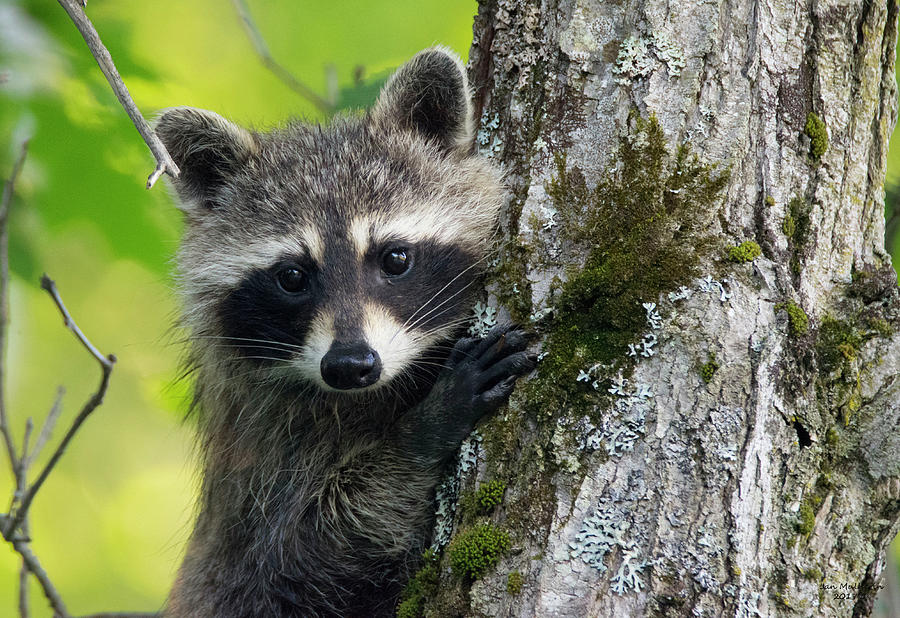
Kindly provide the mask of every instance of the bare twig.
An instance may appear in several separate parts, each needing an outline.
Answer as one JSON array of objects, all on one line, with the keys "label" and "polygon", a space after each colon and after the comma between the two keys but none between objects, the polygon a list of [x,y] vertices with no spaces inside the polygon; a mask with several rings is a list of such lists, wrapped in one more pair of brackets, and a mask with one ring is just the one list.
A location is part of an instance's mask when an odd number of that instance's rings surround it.
[{"label": "bare twig", "polygon": [[[111,356],[100,360],[103,371],[101,386],[82,411],[33,486],[26,490],[28,468],[47,439],[59,413],[61,390],[34,446],[29,448],[34,427],[31,418],[27,420],[22,447],[21,457],[17,457],[9,426],[5,403],[5,372],[6,334],[9,318],[8,295],[9,272],[8,255],[8,221],[15,182],[23,166],[27,151],[27,140],[23,145],[10,177],[5,185],[0,202],[0,426],[15,481],[13,504],[18,506],[12,516],[0,515],[0,532],[22,558],[22,566],[19,572],[19,586],[18,605],[20,617],[28,618],[29,612],[28,575],[32,574],[37,579],[56,616],[63,618],[70,618],[65,605],[36,556],[29,547],[28,510],[34,496],[61,455],[71,437],[90,412],[101,403],[115,358]],[[67,324],[95,357],[99,354],[73,322],[61,301],[52,281],[45,276],[41,284],[53,297]]]},{"label": "bare twig", "polygon": [[7,218],[16,181],[24,165],[30,139],[25,139],[21,145],[19,154],[15,162],[11,173],[5,184],[0,203],[0,225],[5,225]]},{"label": "bare twig", "polygon": [[29,618],[30,614],[29,604],[29,596],[28,592],[29,576],[30,572],[23,559],[23,562],[19,572],[19,593],[18,602],[20,618]]},{"label": "bare twig", "polygon": [[16,499],[21,500],[25,489],[27,476],[27,463],[29,456],[29,445],[33,428],[33,420],[29,417],[26,422],[25,431],[22,446],[22,451],[19,460],[19,464],[16,471]]},{"label": "bare twig", "polygon": [[23,520],[36,494],[64,452],[69,443],[82,424],[93,411],[102,403],[109,383],[109,378],[116,360],[115,355],[103,356],[82,332],[71,317],[60,296],[54,282],[46,274],[41,277],[41,287],[49,293],[63,316],[65,325],[73,332],[85,348],[91,353],[101,366],[102,372],[101,380],[97,390],[85,404],[35,481],[29,488],[15,512],[4,528],[4,537],[9,540]]},{"label": "bare twig", "polygon": [[82,344],[102,366],[105,371],[111,371],[116,359],[112,356],[106,357],[90,342],[77,325],[72,318],[64,304],[59,294],[54,281],[45,274],[41,276],[41,288],[48,292],[62,315],[64,321],[64,325],[72,331]]},{"label": "bare twig", "polygon": [[[25,491],[27,483],[27,472],[31,458],[29,444],[33,427],[33,420],[29,417],[26,423],[25,432],[22,444],[22,450],[17,473],[15,498],[20,500]],[[19,592],[18,601],[20,618],[28,618],[30,614],[29,609],[29,569],[23,558],[19,573]],[[26,516],[22,521],[20,528],[23,536],[28,537],[28,520]]]},{"label": "bare twig", "polygon": [[288,70],[273,58],[265,41],[257,27],[244,0],[231,0],[234,7],[240,18],[244,29],[263,65],[290,88],[311,102],[321,111],[327,115],[331,115],[335,109],[334,103],[327,100],[319,95],[296,77]]},{"label": "bare twig", "polygon": [[12,472],[16,476],[18,469],[18,460],[14,443],[9,427],[5,401],[5,365],[6,335],[9,318],[9,301],[8,294],[9,274],[8,251],[8,228],[7,223],[16,181],[24,165],[28,147],[28,139],[21,144],[20,152],[9,177],[5,184],[0,202],[0,428],[6,448]]},{"label": "bare twig", "polygon": [[178,176],[179,169],[160,140],[137,108],[118,72],[108,51],[101,41],[97,32],[83,10],[87,3],[74,0],[58,0],[75,24],[110,85],[116,96],[154,156],[157,163],[156,169],[148,177],[147,186],[148,190],[164,172],[174,178]]},{"label": "bare twig", "polygon": [[54,402],[43,424],[33,447],[29,451],[27,460],[27,467],[30,467],[32,463],[36,460],[45,445],[51,436],[57,422],[62,409],[62,399],[65,393],[65,389],[59,385]]},{"label": "bare twig", "polygon": [[42,588],[46,597],[55,613],[57,618],[69,618],[69,614],[57,590],[50,580],[46,572],[35,555],[24,540],[13,539],[10,541],[15,550],[22,556],[23,563],[29,572],[35,576]]},{"label": "bare twig", "polygon": [[[29,446],[30,438],[33,428],[32,418],[27,420],[21,456],[19,461],[16,492],[14,498],[14,505],[23,499],[27,485],[27,474],[32,464],[37,458],[51,435],[62,409],[62,398],[65,392],[64,388],[60,386],[53,404],[43,424],[40,432],[33,446]],[[28,618],[30,614],[29,589],[29,568],[24,559],[19,572],[19,612],[20,618]],[[29,527],[27,515],[22,520],[20,527],[21,535],[27,539],[29,535]]]}]

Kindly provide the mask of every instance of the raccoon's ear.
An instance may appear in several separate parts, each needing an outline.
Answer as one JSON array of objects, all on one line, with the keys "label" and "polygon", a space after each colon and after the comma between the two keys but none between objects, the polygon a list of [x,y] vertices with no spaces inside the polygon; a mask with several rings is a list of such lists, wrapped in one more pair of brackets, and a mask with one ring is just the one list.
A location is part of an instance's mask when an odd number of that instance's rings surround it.
[{"label": "raccoon's ear", "polygon": [[205,208],[214,208],[219,205],[220,190],[258,147],[255,135],[210,111],[187,107],[180,107],[166,110],[155,123],[155,131],[180,169],[180,173],[173,184],[187,211],[198,205]]},{"label": "raccoon's ear", "polygon": [[436,141],[443,149],[462,155],[472,154],[473,148],[472,121],[468,87],[464,68],[458,57],[447,49],[436,47],[420,52],[395,72],[383,88],[371,114],[371,119],[375,126],[397,126],[420,133],[428,139]]}]

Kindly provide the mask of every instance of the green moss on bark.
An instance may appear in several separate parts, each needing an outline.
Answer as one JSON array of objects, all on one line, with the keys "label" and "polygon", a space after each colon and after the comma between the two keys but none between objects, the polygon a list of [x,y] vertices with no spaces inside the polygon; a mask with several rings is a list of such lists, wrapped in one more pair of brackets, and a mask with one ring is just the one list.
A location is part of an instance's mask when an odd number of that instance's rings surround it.
[{"label": "green moss on bark", "polygon": [[788,240],[788,246],[791,254],[790,261],[791,271],[795,274],[799,274],[802,269],[802,258],[810,233],[810,217],[811,205],[801,197],[794,197],[788,202],[786,214],[782,224],[782,229]]},{"label": "green moss on bark", "polygon": [[480,513],[485,514],[492,512],[495,508],[501,504],[506,487],[506,483],[501,480],[495,479],[481,485],[475,493],[475,500]]},{"label": "green moss on bark", "polygon": [[397,618],[418,618],[422,615],[426,601],[433,596],[437,590],[439,582],[439,557],[431,550],[427,550],[424,555],[424,564],[408,583],[401,594],[396,613]]},{"label": "green moss on bark", "polygon": [[807,116],[804,128],[804,133],[810,138],[810,157],[815,163],[819,163],[822,157],[827,150],[829,142],[826,127],[824,122],[817,114],[810,112]]},{"label": "green moss on bark", "polygon": [[511,546],[510,538],[507,532],[491,524],[481,524],[462,532],[455,537],[448,548],[451,569],[459,577],[470,580],[478,579],[488,569],[496,564],[504,552],[508,551]]},{"label": "green moss on bark", "polygon": [[852,322],[839,320],[827,314],[822,320],[817,334],[816,345],[816,350],[821,367],[829,373],[845,366],[855,360],[864,341],[863,335]]},{"label": "green moss on bark", "polygon": [[807,536],[813,531],[815,524],[815,512],[813,504],[809,501],[805,500],[800,505],[796,527],[797,531],[800,535]]},{"label": "green moss on bark", "polygon": [[751,262],[762,254],[760,246],[755,241],[745,241],[739,245],[727,248],[726,257],[729,261],[737,263],[744,263]]},{"label": "green moss on bark", "polygon": [[532,289],[527,277],[527,264],[531,261],[533,250],[530,245],[521,238],[507,240],[499,249],[498,262],[489,279],[491,283],[495,283],[495,293],[499,303],[509,311],[512,319],[519,324],[528,324],[531,307]]},{"label": "green moss on bark", "polygon": [[711,382],[715,374],[719,368],[719,366],[714,357],[710,357],[710,359],[700,367],[700,373],[701,377],[705,383]]},{"label": "green moss on bark", "polygon": [[671,290],[699,275],[700,256],[712,249],[712,238],[705,232],[708,216],[722,197],[729,173],[703,164],[684,145],[671,154],[656,117],[644,120],[633,114],[630,134],[621,140],[614,167],[591,189],[578,168],[568,167],[564,155],[556,158],[557,173],[546,188],[558,213],[559,238],[583,250],[584,264],[569,267],[554,299],[554,312],[537,378],[527,385],[525,399],[534,412],[558,410],[563,407],[587,410],[596,397],[590,386],[574,388],[579,371],[599,363],[622,366],[629,343],[634,343],[647,326],[642,302],[656,302],[662,292]]},{"label": "green moss on bark", "polygon": [[784,303],[780,303],[775,306],[775,310],[783,310],[787,313],[789,322],[789,330],[791,335],[795,337],[803,336],[807,333],[809,326],[809,320],[807,315],[803,309],[792,300],[790,300]]},{"label": "green moss on bark", "polygon": [[512,595],[517,595],[521,592],[523,584],[523,576],[517,569],[508,574],[507,581],[507,592]]}]

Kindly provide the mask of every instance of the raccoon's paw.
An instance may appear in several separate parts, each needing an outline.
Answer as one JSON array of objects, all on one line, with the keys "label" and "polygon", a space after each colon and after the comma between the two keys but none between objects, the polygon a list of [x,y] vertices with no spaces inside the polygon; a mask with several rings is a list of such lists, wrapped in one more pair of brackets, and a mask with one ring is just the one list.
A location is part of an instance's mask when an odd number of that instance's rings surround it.
[{"label": "raccoon's paw", "polygon": [[533,370],[536,365],[536,355],[525,351],[530,339],[525,332],[509,324],[495,326],[484,339],[462,339],[456,343],[447,361],[448,368],[452,373],[458,391],[464,390],[472,423],[498,408],[508,400],[517,379]]},{"label": "raccoon's paw", "polygon": [[536,355],[526,352],[529,336],[510,325],[493,328],[484,339],[462,339],[456,343],[429,395],[412,410],[398,419],[393,438],[396,447],[400,452],[422,461],[430,462],[443,461],[452,456],[480,418],[498,408],[509,399],[517,378],[531,371],[536,366]]}]

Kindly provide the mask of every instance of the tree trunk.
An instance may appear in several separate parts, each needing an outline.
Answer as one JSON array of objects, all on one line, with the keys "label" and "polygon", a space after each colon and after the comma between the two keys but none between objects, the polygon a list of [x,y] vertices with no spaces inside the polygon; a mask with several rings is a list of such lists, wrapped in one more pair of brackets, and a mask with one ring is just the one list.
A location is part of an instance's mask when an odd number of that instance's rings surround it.
[{"label": "tree trunk", "polygon": [[[536,328],[543,348],[537,374],[516,390],[508,410],[483,425],[460,467],[453,539],[444,551],[439,583],[424,606],[426,615],[523,616],[867,616],[881,581],[885,549],[900,526],[900,304],[895,273],[884,250],[883,190],[887,145],[896,117],[894,66],[898,10],[896,1],[706,2],[484,0],[477,14],[470,69],[480,127],[477,145],[506,171],[511,197],[504,219],[504,237],[488,292],[520,322]],[[505,530],[512,546],[493,564],[490,542],[503,549]],[[506,484],[501,505],[490,498]],[[489,543],[473,540],[476,527]]]}]

